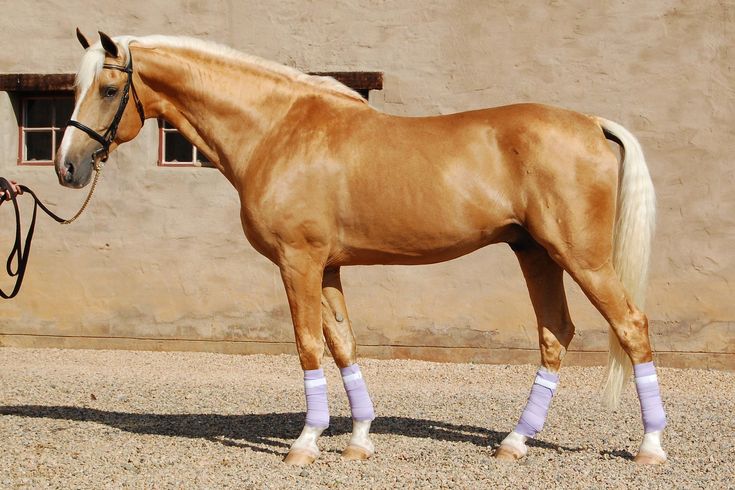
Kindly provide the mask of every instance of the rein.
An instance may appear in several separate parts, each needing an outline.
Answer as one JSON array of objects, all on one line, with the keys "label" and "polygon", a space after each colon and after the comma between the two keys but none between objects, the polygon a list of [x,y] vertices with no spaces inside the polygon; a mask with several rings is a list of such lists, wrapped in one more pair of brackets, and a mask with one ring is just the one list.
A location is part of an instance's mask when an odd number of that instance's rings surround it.
[{"label": "rein", "polygon": [[[102,169],[102,162],[106,161],[109,155],[109,149],[115,138],[131,93],[142,124],[145,120],[145,115],[142,104],[133,85],[133,68],[132,53],[129,53],[128,63],[124,66],[111,64],[103,64],[103,69],[112,69],[121,71],[127,74],[127,79],[119,105],[114,117],[106,131],[102,134],[75,120],[70,120],[67,125],[78,128],[103,146],[93,152],[92,157],[95,174],[90,190],[84,202],[75,215],[68,219],[61,218],[46,207],[31,189],[23,185],[19,186],[23,193],[31,195],[34,200],[32,219],[24,240],[20,240],[22,232],[19,207],[17,203],[15,190],[5,178],[0,177],[0,206],[7,200],[12,201],[15,212],[16,235],[12,249],[6,262],[6,272],[11,277],[16,277],[16,281],[12,291],[8,294],[0,288],[0,298],[11,299],[17,295],[22,284],[27,267],[32,240],[34,232],[38,207],[59,224],[69,224],[75,221],[86,209],[91,199],[100,177]],[[14,261],[18,265],[13,269]],[[5,195],[6,190],[11,198]]]},{"label": "rein", "polygon": [[[0,206],[7,201],[12,201],[15,212],[15,238],[13,246],[6,262],[6,272],[11,277],[16,277],[16,282],[11,292],[7,293],[0,288],[0,297],[4,299],[11,299],[17,295],[22,284],[27,267],[31,245],[34,233],[38,207],[51,218],[62,225],[71,224],[83,213],[90,201],[101,174],[102,167],[100,161],[95,159],[95,176],[89,192],[84,202],[75,215],[68,219],[61,218],[49,209],[30,188],[24,185],[18,185],[24,194],[28,194],[33,198],[34,203],[31,221],[25,239],[21,240],[22,231],[19,207],[17,201],[17,195],[11,184],[4,178],[0,176]],[[6,197],[5,191],[10,194],[10,198]],[[18,264],[13,270],[13,262]]]}]

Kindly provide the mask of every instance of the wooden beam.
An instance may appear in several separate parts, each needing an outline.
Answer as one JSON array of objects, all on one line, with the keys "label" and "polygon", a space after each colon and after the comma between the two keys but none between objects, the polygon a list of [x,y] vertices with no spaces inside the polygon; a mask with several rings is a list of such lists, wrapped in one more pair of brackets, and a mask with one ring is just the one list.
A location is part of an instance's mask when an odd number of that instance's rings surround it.
[{"label": "wooden beam", "polygon": [[73,91],[75,74],[0,74],[0,91],[15,92],[50,92]]},{"label": "wooden beam", "polygon": [[[23,74],[0,74],[0,91],[15,92],[70,92],[74,90],[75,74],[38,74],[27,73]],[[313,75],[330,76],[354,90],[365,92],[372,90],[383,90],[383,72],[364,72],[344,71],[342,72],[314,72]]]},{"label": "wooden beam", "polygon": [[342,71],[344,72],[313,72],[309,74],[320,76],[329,76],[334,78],[338,81],[351,88],[358,91],[367,90],[383,90],[383,72],[377,72]]}]

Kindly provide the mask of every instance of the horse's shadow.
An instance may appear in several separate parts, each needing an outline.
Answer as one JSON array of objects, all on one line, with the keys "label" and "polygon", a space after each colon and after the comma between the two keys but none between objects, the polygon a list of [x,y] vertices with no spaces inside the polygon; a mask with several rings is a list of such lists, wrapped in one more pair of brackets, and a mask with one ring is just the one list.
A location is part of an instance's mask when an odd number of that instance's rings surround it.
[{"label": "horse's shadow", "polygon": [[[305,416],[303,412],[231,415],[213,414],[165,414],[106,411],[87,407],[28,405],[0,405],[0,416],[17,416],[31,418],[43,418],[98,423],[131,433],[205,439],[225,445],[247,448],[272,454],[285,455],[290,445],[286,442],[296,438],[302,429]],[[475,426],[452,424],[447,422],[405,417],[389,416],[377,418],[372,424],[371,433],[390,434],[414,438],[427,438],[449,442],[470,443],[481,447],[498,445],[507,434]],[[324,435],[339,435],[351,432],[351,419],[347,417],[332,417],[330,426]],[[557,450],[580,451],[580,448],[570,448],[532,439],[528,445]]]}]

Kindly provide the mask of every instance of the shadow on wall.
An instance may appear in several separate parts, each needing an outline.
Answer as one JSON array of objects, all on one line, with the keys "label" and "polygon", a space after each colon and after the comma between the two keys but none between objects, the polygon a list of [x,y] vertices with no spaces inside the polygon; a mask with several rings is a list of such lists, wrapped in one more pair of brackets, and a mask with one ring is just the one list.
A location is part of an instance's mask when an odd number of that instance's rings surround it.
[{"label": "shadow on wall", "polygon": [[[240,447],[285,457],[290,444],[277,439],[290,441],[296,438],[302,430],[305,414],[302,412],[235,415],[205,414],[154,414],[105,411],[91,408],[67,406],[12,405],[0,407],[0,415],[33,418],[45,418],[84,422],[100,423],[120,430],[140,434],[193,438],[199,438],[229,446]],[[371,429],[371,433],[388,434],[416,438],[427,438],[450,442],[469,443],[482,447],[498,445],[506,433],[468,425],[457,425],[440,421],[389,416],[376,418]],[[330,428],[325,431],[326,436],[350,433],[352,428],[351,419],[347,417],[332,417]],[[583,448],[571,448],[532,439],[528,445],[550,449],[580,452]]]}]

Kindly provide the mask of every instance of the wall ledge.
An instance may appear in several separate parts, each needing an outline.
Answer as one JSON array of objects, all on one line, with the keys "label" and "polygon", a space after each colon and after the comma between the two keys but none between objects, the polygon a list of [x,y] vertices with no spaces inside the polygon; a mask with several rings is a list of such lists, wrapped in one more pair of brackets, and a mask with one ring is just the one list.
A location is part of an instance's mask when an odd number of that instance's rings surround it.
[{"label": "wall ledge", "polygon": [[[179,351],[217,353],[243,355],[262,354],[297,354],[294,342],[175,340],[113,337],[29,335],[19,334],[0,334],[0,347],[89,349],[104,350]],[[362,345],[358,345],[358,355],[365,358],[386,359],[408,359],[455,363],[500,364],[539,364],[539,349],[475,348]],[[659,367],[735,370],[735,353],[711,353],[676,351],[659,351],[654,353],[654,360]],[[564,360],[564,366],[605,366],[608,352],[570,350]]]}]

